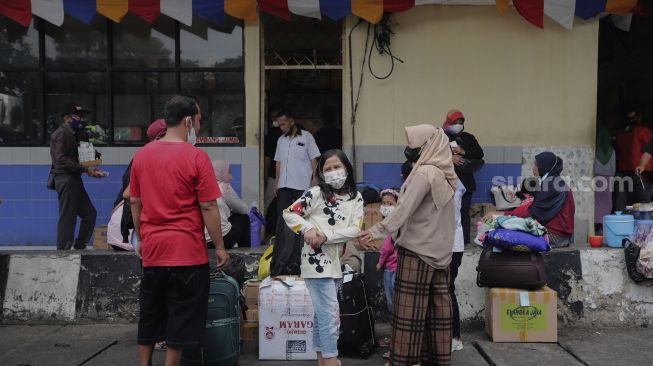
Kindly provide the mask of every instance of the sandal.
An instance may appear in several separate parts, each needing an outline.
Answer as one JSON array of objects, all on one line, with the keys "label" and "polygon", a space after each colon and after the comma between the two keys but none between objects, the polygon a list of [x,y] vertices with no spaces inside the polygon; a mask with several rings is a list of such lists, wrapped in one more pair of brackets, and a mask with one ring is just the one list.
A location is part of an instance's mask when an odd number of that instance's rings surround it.
[{"label": "sandal", "polygon": [[167,348],[166,341],[161,341],[163,342],[159,342],[155,343],[154,349],[158,351],[167,351]]},{"label": "sandal", "polygon": [[384,359],[388,359],[388,361],[391,357],[391,355],[390,351],[386,351],[386,352],[382,354],[382,356]]}]

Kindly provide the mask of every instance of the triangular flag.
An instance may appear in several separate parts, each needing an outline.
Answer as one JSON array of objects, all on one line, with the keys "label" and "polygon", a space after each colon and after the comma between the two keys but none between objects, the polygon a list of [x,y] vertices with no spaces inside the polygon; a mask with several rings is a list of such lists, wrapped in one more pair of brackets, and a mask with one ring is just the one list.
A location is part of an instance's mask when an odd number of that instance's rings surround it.
[{"label": "triangular flag", "polygon": [[320,6],[320,0],[288,0],[287,2],[289,11],[294,14],[319,19],[321,19]]},{"label": "triangular flag", "polygon": [[292,18],[288,6],[288,0],[258,0],[258,5],[260,10],[274,15],[279,17],[288,21]]},{"label": "triangular flag", "polygon": [[129,11],[150,23],[154,23],[160,14],[160,5],[159,0],[129,0]]},{"label": "triangular flag", "polygon": [[587,20],[594,17],[600,13],[604,11],[606,4],[607,0],[576,0],[576,6],[575,15],[582,19]]},{"label": "triangular flag", "polygon": [[323,14],[336,21],[337,21],[351,14],[351,0],[320,0],[320,9]]},{"label": "triangular flag", "polygon": [[5,16],[24,26],[25,27],[29,27],[32,17],[31,0],[0,0],[0,14]]},{"label": "triangular flag", "polygon": [[415,6],[415,0],[384,0],[384,11],[389,12],[403,12]]},{"label": "triangular flag", "polygon": [[63,0],[64,8],[64,12],[80,20],[85,23],[90,24],[93,19],[97,13],[96,0]]},{"label": "triangular flag", "polygon": [[64,21],[64,9],[63,0],[32,0],[32,13],[37,16],[57,26],[61,26]]},{"label": "triangular flag", "polygon": [[188,0],[160,0],[160,9],[161,13],[166,15],[188,26],[192,26],[192,1]]},{"label": "triangular flag", "polygon": [[199,16],[207,19],[219,25],[224,25],[225,21],[225,17],[224,0],[193,0],[192,4],[194,13]]},{"label": "triangular flag", "polygon": [[637,0],[608,0],[605,8],[605,12],[622,16],[627,16],[636,5],[637,7]]},{"label": "triangular flag", "polygon": [[382,19],[383,15],[383,0],[352,0],[351,6],[352,10],[352,13],[366,20],[371,23],[376,24]]},{"label": "triangular flag", "polygon": [[544,14],[544,4],[543,0],[513,0],[513,4],[517,10],[526,20],[540,28],[543,28]]},{"label": "triangular flag", "polygon": [[128,0],[96,0],[97,8],[97,12],[100,14],[117,23],[119,23],[127,13],[129,9]]},{"label": "triangular flag", "polygon": [[257,13],[256,0],[225,0],[225,12],[230,15],[236,18],[241,19],[248,21],[255,21],[257,17]]},{"label": "triangular flag", "polygon": [[633,14],[633,13],[629,13],[629,14],[625,16],[613,15],[610,16],[610,19],[616,28],[629,33],[632,22]]},{"label": "triangular flag", "polygon": [[551,18],[567,29],[571,30],[573,26],[574,14],[575,14],[576,0],[544,0],[544,13]]},{"label": "triangular flag", "polygon": [[507,8],[508,8],[510,0],[495,0],[496,6],[500,15],[503,16],[505,13]]}]

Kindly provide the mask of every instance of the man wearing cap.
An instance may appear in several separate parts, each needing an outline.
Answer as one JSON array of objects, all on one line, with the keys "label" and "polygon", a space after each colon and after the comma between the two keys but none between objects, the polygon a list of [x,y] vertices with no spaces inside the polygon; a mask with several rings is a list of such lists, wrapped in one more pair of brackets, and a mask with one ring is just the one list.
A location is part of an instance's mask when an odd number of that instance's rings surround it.
[{"label": "man wearing cap", "polygon": [[461,223],[463,231],[464,243],[468,245],[471,241],[470,237],[471,219],[470,214],[471,202],[473,194],[476,189],[476,184],[474,173],[480,169],[483,165],[484,152],[474,135],[464,131],[465,118],[462,112],[458,110],[452,110],[447,113],[446,119],[442,127],[449,138],[453,155],[452,157],[456,173],[461,182],[464,186],[466,191],[462,197],[460,213],[461,213]]},{"label": "man wearing cap", "polygon": [[[96,220],[97,213],[84,187],[81,174],[85,173],[92,177],[99,178],[104,176],[103,172],[94,168],[80,165],[78,155],[78,134],[83,122],[83,116],[90,112],[75,104],[67,104],[62,114],[63,124],[51,135],[50,152],[52,163],[52,173],[54,177],[54,186],[58,194],[59,204],[59,219],[57,229],[57,249],[61,250],[78,249],[85,249],[86,245],[90,240]],[[76,222],[78,215],[81,220],[79,232],[76,241],[74,237]]]}]

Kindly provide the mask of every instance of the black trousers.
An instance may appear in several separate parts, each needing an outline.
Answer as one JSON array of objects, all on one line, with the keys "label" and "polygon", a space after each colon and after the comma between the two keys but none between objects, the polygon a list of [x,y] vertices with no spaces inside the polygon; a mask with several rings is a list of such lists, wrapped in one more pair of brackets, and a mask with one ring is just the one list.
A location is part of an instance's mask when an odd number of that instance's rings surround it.
[{"label": "black trousers", "polygon": [[471,204],[472,198],[474,191],[468,191],[462,196],[460,213],[461,215],[461,225],[462,225],[464,241],[465,245],[471,243],[470,238],[471,219],[470,214]]},{"label": "black trousers", "polygon": [[287,188],[282,188],[277,191],[277,196],[278,218],[275,243],[271,263],[271,276],[286,275],[300,275],[300,264],[301,250],[303,238],[302,235],[296,234],[286,225],[281,212],[288,207],[302,195],[304,191]]},{"label": "black trousers", "polygon": [[460,333],[460,321],[459,308],[455,291],[455,280],[457,276],[459,268],[462,262],[463,252],[453,252],[452,259],[450,266],[450,283],[449,287],[452,303],[452,336],[455,338],[460,338],[461,334]]},{"label": "black trousers", "polygon": [[[57,229],[57,249],[62,250],[69,250],[74,246],[75,249],[84,249],[91,238],[96,221],[97,213],[84,187],[81,176],[68,174],[55,174],[55,187],[58,194],[59,206],[59,217]],[[79,232],[76,240],[73,238],[78,216],[81,220]]]},{"label": "black trousers", "polygon": [[238,214],[233,214],[229,217],[229,221],[232,225],[230,231],[225,235],[223,239],[224,243],[226,249],[232,249],[237,243],[239,248],[251,246],[251,242],[250,221],[248,215]]}]

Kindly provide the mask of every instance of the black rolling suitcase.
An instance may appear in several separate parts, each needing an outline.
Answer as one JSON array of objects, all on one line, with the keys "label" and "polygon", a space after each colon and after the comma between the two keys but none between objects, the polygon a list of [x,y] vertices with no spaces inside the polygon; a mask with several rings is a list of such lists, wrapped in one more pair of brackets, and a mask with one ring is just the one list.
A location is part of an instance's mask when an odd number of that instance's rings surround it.
[{"label": "black rolling suitcase", "polygon": [[338,342],[338,349],[342,354],[365,358],[370,356],[374,348],[376,341],[374,326],[374,321],[372,308],[368,305],[367,296],[363,275],[356,273],[351,281],[340,284],[338,292],[338,298],[340,309],[340,334]]}]

